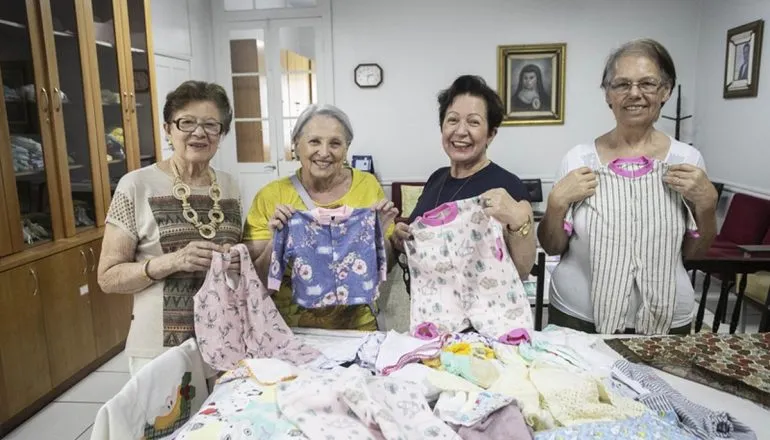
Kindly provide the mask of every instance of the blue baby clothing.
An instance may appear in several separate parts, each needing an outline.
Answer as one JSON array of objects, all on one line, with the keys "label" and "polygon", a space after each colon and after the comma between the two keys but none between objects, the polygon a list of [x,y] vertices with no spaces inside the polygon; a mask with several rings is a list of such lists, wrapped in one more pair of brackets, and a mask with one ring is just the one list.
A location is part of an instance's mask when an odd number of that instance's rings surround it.
[{"label": "blue baby clothing", "polygon": [[387,258],[384,245],[384,233],[378,220],[376,212],[370,209],[357,209],[342,207],[334,209],[315,208],[311,211],[298,211],[290,219],[285,228],[276,232],[268,279],[268,289],[279,290],[288,262],[292,262],[291,282],[294,300],[302,307],[313,308],[341,305],[373,304],[377,297],[379,284],[387,278]]},{"label": "blue baby clothing", "polygon": [[606,422],[595,422],[576,425],[535,433],[535,440],[607,439],[622,440],[698,440],[693,435],[677,427],[675,423],[656,416],[651,413],[646,413],[639,417],[631,418],[620,421]]}]

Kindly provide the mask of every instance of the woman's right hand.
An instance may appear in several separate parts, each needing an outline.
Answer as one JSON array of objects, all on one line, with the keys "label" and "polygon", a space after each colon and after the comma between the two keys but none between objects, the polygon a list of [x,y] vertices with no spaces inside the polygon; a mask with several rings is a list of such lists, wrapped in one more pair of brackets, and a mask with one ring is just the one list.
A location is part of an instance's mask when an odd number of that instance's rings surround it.
[{"label": "woman's right hand", "polygon": [[285,225],[287,225],[289,220],[296,211],[292,206],[288,205],[277,205],[275,211],[273,215],[268,222],[268,226],[271,231],[282,230]]},{"label": "woman's right hand", "polygon": [[392,237],[394,247],[398,250],[402,252],[404,251],[404,241],[413,239],[411,229],[407,223],[403,222],[399,222],[395,224],[394,231]]},{"label": "woman's right hand", "polygon": [[224,251],[223,247],[212,242],[206,241],[192,241],[183,248],[175,252],[177,260],[175,271],[189,272],[208,271],[211,265],[213,251],[222,252]]},{"label": "woman's right hand", "polygon": [[566,206],[572,203],[579,202],[595,194],[598,181],[594,172],[589,167],[581,167],[569,173],[554,185],[549,198],[552,197],[559,203]]}]

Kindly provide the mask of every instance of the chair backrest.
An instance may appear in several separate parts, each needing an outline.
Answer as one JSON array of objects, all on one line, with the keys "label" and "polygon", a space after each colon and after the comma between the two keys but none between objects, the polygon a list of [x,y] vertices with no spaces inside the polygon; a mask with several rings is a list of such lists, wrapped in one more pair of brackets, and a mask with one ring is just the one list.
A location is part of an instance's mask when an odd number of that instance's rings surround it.
[{"label": "chair backrest", "polygon": [[415,206],[417,199],[422,192],[425,182],[393,182],[391,186],[391,198],[395,206],[399,212],[399,218],[396,220],[405,221],[409,218]]},{"label": "chair backrest", "polygon": [[770,225],[770,201],[740,193],[736,193],[731,200],[726,216],[719,235],[719,239],[741,245],[760,244]]},{"label": "chair backrest", "polygon": [[543,319],[544,297],[545,281],[546,263],[545,265],[546,256],[545,252],[539,251],[537,255],[537,260],[530,273],[531,275],[536,277],[536,291],[535,314],[535,330],[539,331],[542,330]]},{"label": "chair backrest", "polygon": [[529,191],[530,202],[535,203],[542,202],[543,200],[542,183],[541,179],[522,179],[522,183],[526,186],[528,193]]}]

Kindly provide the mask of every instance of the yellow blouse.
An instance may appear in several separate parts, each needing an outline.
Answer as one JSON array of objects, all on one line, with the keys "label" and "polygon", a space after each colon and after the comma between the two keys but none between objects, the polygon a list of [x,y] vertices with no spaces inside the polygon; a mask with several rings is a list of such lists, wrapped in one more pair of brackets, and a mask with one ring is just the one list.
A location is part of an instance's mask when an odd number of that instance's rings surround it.
[{"label": "yellow blouse", "polygon": [[[290,276],[285,276],[280,289],[273,297],[279,311],[290,327],[308,327],[330,329],[376,330],[376,319],[368,305],[341,306],[307,309],[300,306],[292,301],[292,290]],[[255,197],[247,215],[243,236],[244,241],[267,241],[273,237],[267,223],[278,205],[288,205],[298,210],[308,210],[292,184],[288,176],[272,182],[260,190]],[[385,193],[376,178],[371,174],[352,168],[352,181],[349,191],[338,200],[327,204],[317,204],[317,207],[328,208],[347,206],[354,208],[366,208],[385,198]],[[392,224],[386,232],[386,239],[392,234],[394,227]],[[286,274],[292,273],[290,266]]]}]

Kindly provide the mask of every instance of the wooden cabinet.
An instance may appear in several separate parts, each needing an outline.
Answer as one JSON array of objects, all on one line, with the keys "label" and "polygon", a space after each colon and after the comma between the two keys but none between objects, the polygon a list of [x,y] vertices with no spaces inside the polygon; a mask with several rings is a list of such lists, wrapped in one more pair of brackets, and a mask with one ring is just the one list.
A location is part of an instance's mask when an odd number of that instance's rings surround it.
[{"label": "wooden cabinet", "polygon": [[[88,251],[86,246],[81,246],[48,257],[36,263],[44,313],[51,379],[54,386],[59,385],[96,359],[95,341],[89,292],[89,270]],[[62,271],[65,266],[70,270]]]},{"label": "wooden cabinet", "polygon": [[6,405],[6,416],[10,416],[20,411],[40,398],[53,388],[49,368],[49,355],[47,347],[45,323],[40,282],[40,267],[31,263],[0,274],[0,351],[0,366],[3,382],[0,388],[5,393],[1,396]]},{"label": "wooden cabinet", "polygon": [[97,356],[101,356],[126,339],[131,321],[133,302],[133,295],[123,294],[106,294],[102,292],[97,282],[96,271],[98,264],[97,258],[101,251],[101,241],[96,241],[88,245],[89,254],[93,257],[89,281],[90,297]]},{"label": "wooden cabinet", "polygon": [[96,270],[107,209],[118,180],[129,171],[151,164],[160,158],[160,133],[150,29],[150,0],[3,0],[0,10],[0,208],[0,436],[54,398],[103,356],[113,353],[124,343],[131,318],[131,295],[106,295],[98,288]]}]

